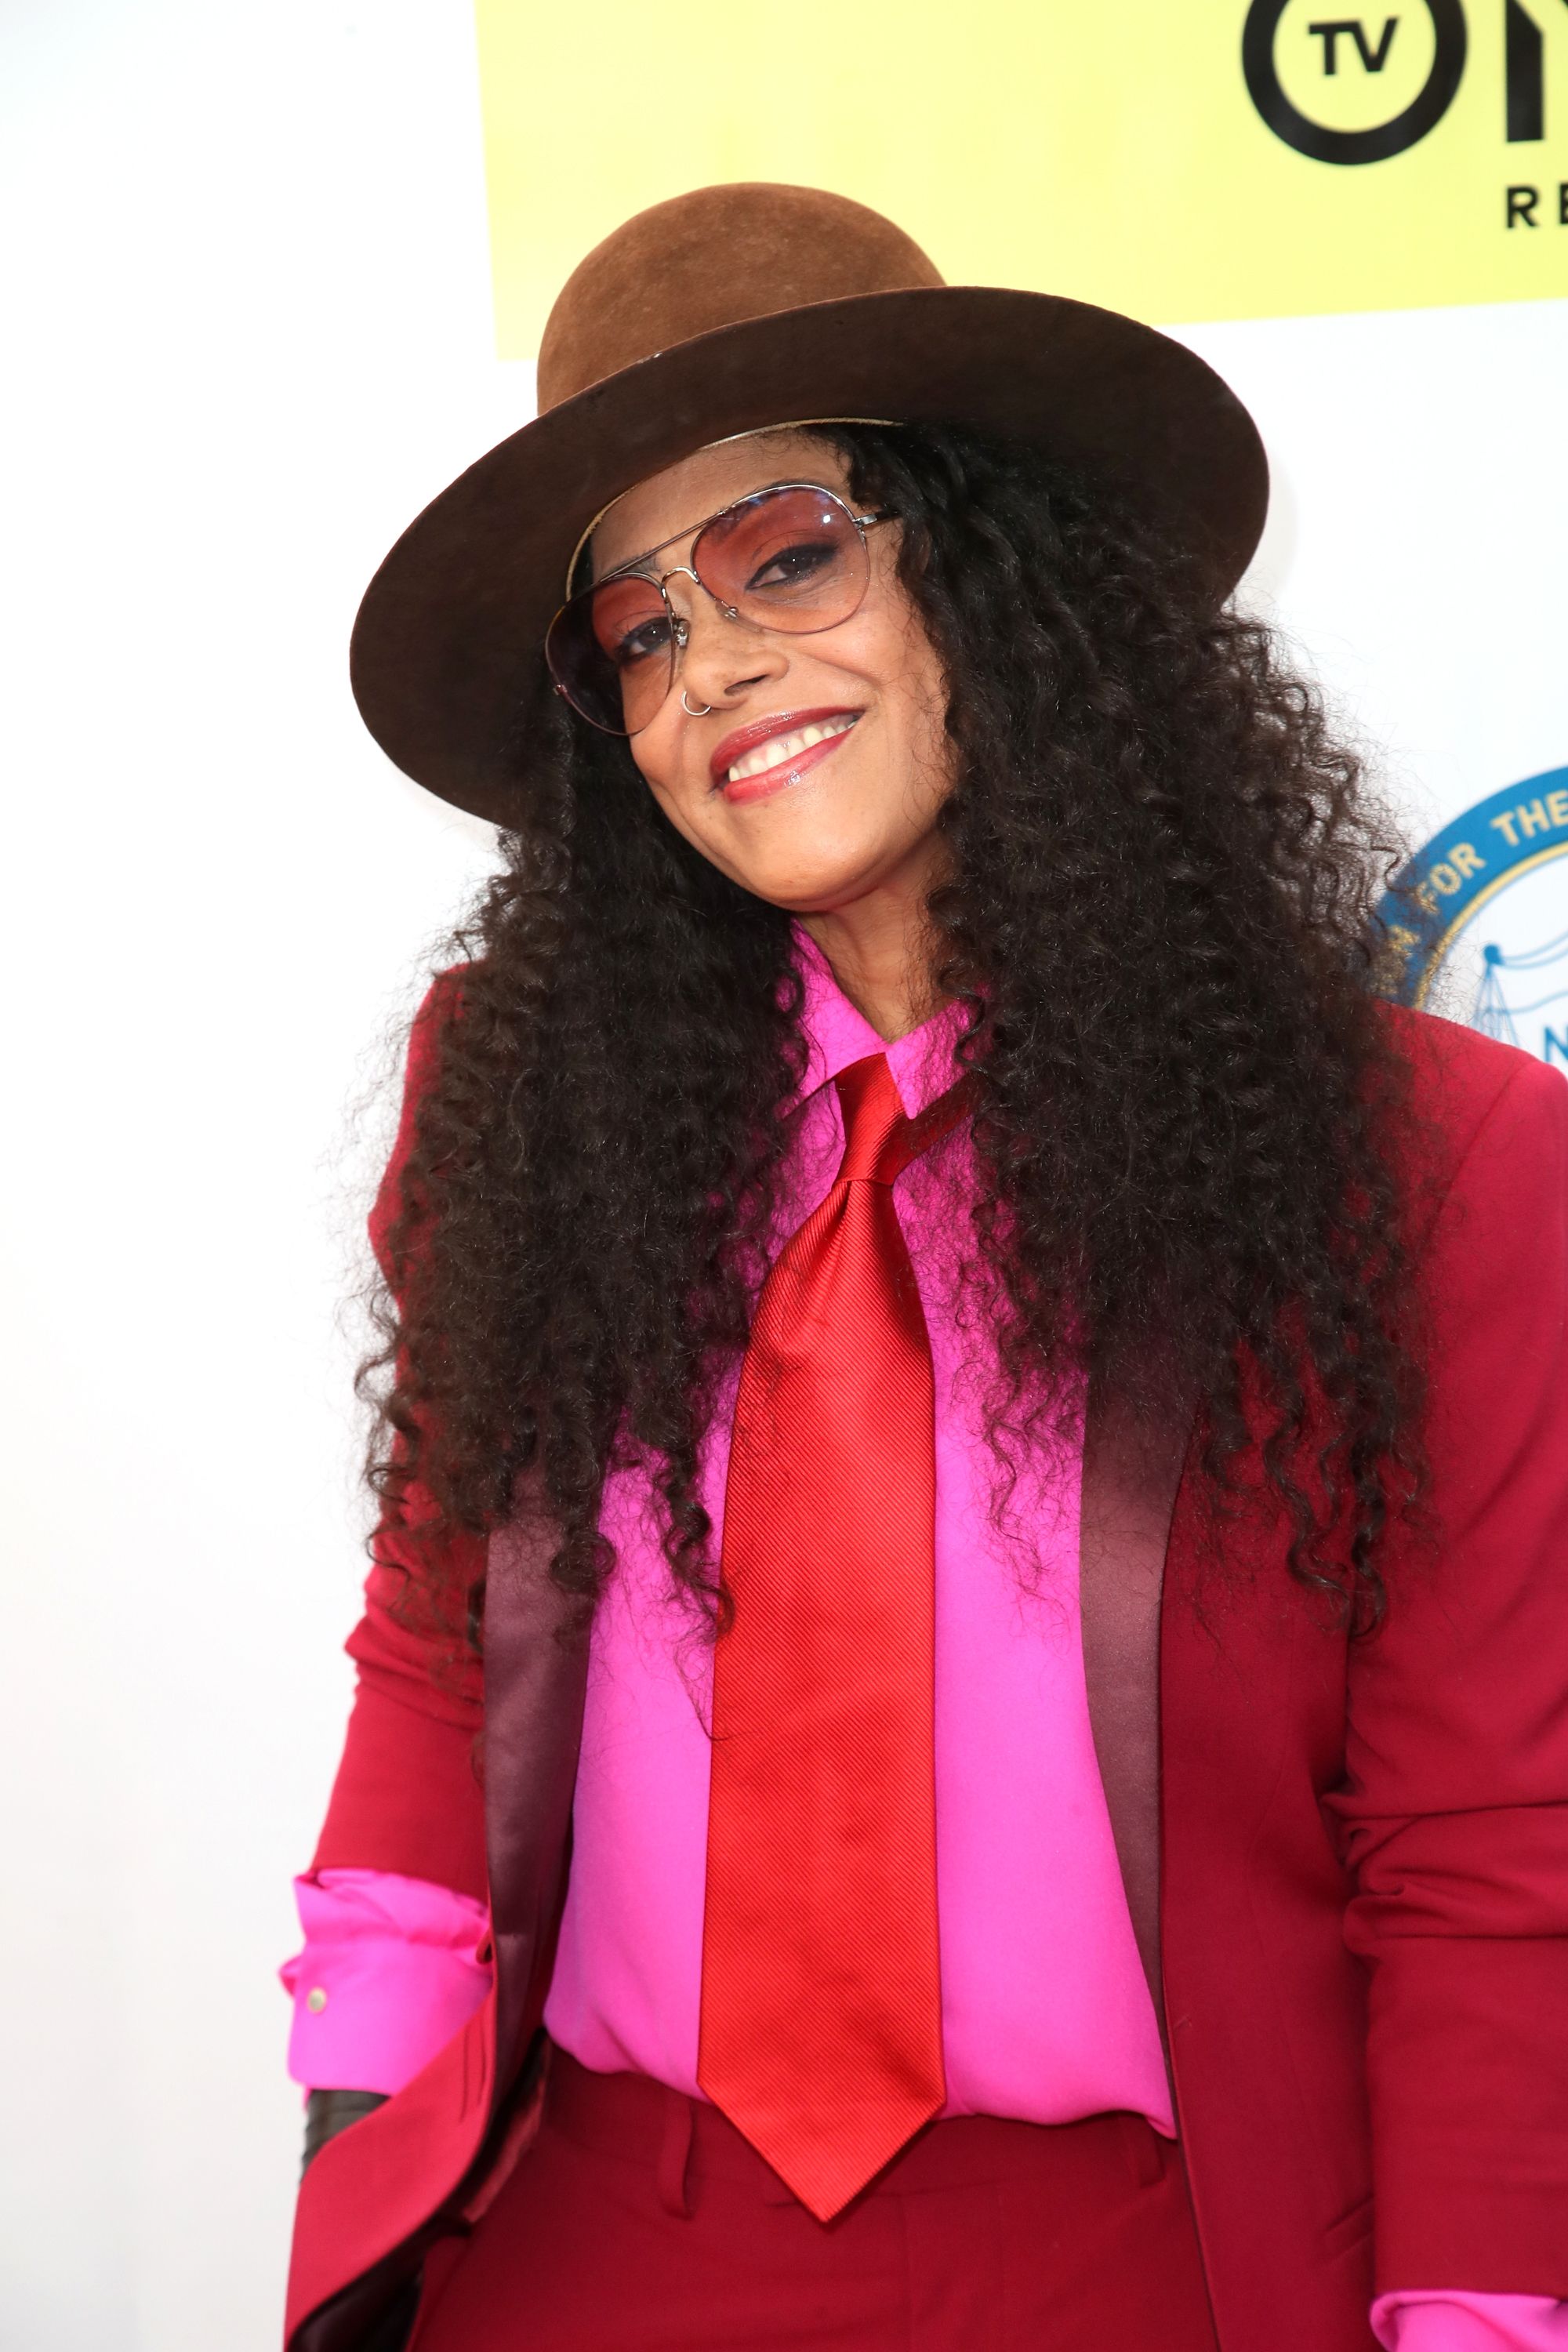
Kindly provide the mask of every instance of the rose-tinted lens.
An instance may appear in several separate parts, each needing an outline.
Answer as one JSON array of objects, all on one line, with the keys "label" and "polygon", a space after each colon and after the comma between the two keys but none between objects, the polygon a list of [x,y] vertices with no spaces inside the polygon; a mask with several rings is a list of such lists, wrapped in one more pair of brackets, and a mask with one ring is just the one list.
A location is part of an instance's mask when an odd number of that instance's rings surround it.
[{"label": "rose-tinted lens", "polygon": [[720,515],[700,533],[693,546],[692,567],[712,593],[748,620],[781,631],[805,633],[829,628],[854,614],[864,596],[869,571],[865,545],[848,510],[836,497],[819,490],[793,488],[763,491]]},{"label": "rose-tinted lens", "polygon": [[667,694],[672,679],[675,650],[668,609],[657,585],[643,577],[611,578],[571,599],[556,615],[546,638],[546,657],[552,675],[574,707],[595,726],[611,732],[634,733],[649,721]]}]

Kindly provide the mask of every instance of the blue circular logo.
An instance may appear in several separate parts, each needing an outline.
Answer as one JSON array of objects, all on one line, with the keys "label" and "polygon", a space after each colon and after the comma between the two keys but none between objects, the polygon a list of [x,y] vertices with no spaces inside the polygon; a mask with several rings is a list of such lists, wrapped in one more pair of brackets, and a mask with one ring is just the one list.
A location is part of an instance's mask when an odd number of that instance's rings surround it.
[{"label": "blue circular logo", "polygon": [[1415,1007],[1426,1002],[1443,974],[1446,1008],[1459,1013],[1477,1029],[1568,1068],[1568,868],[1550,869],[1568,854],[1568,767],[1561,767],[1492,793],[1438,832],[1400,874],[1379,910],[1384,943],[1383,992]]}]

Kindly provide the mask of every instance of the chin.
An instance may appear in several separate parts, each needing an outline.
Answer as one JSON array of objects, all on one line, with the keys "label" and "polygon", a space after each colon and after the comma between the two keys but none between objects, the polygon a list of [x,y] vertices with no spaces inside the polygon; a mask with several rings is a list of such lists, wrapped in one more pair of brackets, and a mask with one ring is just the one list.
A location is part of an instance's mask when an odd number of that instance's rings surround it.
[{"label": "chin", "polygon": [[743,887],[756,896],[794,915],[828,914],[857,898],[868,887],[874,869],[863,863],[846,864],[836,861],[812,865],[802,862],[740,877]]},{"label": "chin", "polygon": [[824,840],[818,829],[802,826],[801,836],[793,840],[776,839],[767,845],[769,855],[746,861],[750,869],[738,877],[752,893],[795,913],[826,913],[858,896],[876,880],[888,863],[885,845],[847,844],[841,836]]}]

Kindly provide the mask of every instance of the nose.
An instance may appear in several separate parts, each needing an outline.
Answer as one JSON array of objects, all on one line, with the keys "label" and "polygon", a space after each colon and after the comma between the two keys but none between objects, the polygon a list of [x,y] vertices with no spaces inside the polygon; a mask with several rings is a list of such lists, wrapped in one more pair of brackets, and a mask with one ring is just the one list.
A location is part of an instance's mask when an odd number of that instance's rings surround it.
[{"label": "nose", "polygon": [[736,615],[694,580],[689,590],[682,582],[667,589],[685,633],[676,681],[685,688],[693,703],[720,707],[752,686],[781,676],[787,667],[787,651],[775,634]]}]

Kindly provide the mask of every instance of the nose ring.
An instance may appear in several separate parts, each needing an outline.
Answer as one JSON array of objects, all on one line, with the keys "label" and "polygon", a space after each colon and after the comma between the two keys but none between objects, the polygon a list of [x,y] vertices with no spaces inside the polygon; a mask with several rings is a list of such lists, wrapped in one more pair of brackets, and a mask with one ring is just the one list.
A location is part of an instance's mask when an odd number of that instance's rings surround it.
[{"label": "nose ring", "polygon": [[712,705],[704,705],[695,709],[690,703],[684,686],[681,692],[682,707],[689,716],[696,717],[711,714]]}]

